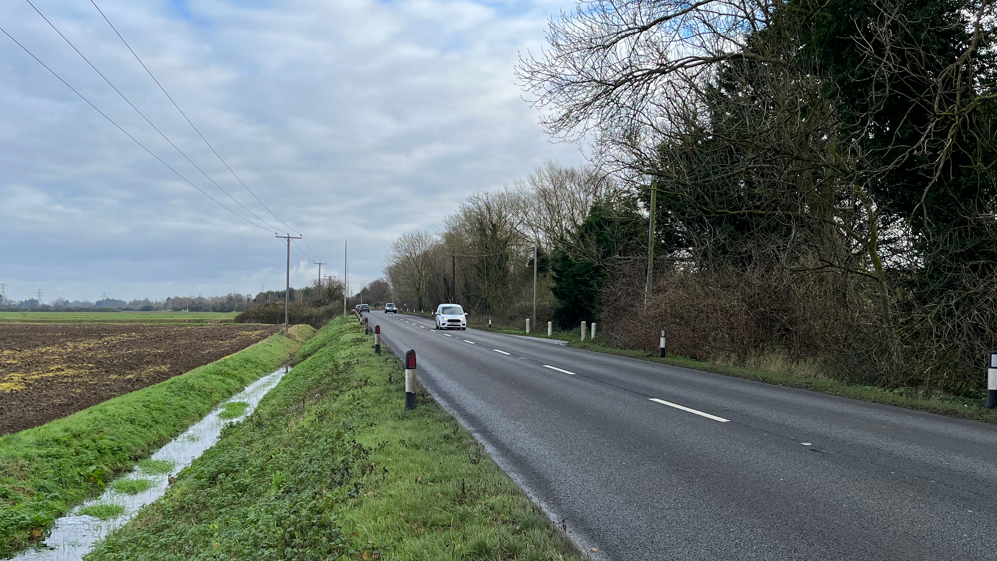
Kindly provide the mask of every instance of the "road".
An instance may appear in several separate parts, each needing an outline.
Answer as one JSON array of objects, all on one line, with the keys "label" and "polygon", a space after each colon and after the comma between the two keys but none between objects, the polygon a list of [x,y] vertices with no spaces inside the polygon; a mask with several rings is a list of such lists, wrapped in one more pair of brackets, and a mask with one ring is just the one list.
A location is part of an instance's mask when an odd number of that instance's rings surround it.
[{"label": "road", "polygon": [[578,544],[595,559],[634,560],[699,560],[752,559],[832,560],[997,559],[997,427],[989,425],[571,348],[550,341],[480,331],[435,331],[430,319],[374,312],[369,322],[381,325],[383,341],[397,354],[416,349],[420,382],[483,443],[491,455]]}]

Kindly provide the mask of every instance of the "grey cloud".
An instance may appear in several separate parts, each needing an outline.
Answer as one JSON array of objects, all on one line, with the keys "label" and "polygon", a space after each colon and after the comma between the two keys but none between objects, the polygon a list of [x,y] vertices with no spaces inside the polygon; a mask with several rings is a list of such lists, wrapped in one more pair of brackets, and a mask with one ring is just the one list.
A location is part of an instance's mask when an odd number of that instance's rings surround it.
[{"label": "grey cloud", "polygon": [[[166,4],[97,1],[185,111],[248,185],[279,217],[304,234],[331,274],[342,275],[342,239],[349,238],[353,285],[379,277],[389,243],[400,233],[417,227],[432,229],[472,191],[497,188],[522,177],[547,157],[573,165],[582,159],[575,147],[549,143],[537,122],[538,114],[522,102],[512,74],[518,51],[533,48],[542,40],[546,15],[570,4],[483,4],[429,0],[393,2],[290,2],[245,6],[213,1],[188,3],[192,20],[184,20]],[[0,36],[0,267],[0,278],[13,298],[27,298],[41,285],[46,298],[92,299],[104,292],[119,298],[254,291],[283,286],[284,246],[270,232],[250,227],[178,179],[100,117],[8,40]],[[282,233],[286,230],[245,192],[182,120],[88,2],[37,1],[38,5],[137,106],[223,187]],[[194,183],[229,207],[243,213],[140,120],[27,5],[13,1],[2,25],[97,105]],[[301,285],[318,275],[305,246],[296,244],[305,261],[292,255],[293,283]],[[380,207],[392,226],[379,229],[366,211]]]}]

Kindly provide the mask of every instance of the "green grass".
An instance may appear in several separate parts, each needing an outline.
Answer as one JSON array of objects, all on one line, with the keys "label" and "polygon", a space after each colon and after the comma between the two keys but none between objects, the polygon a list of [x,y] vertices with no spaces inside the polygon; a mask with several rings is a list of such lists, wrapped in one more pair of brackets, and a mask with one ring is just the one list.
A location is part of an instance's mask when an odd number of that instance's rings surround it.
[{"label": "green grass", "polygon": [[115,491],[130,495],[134,495],[149,489],[152,485],[152,481],[147,479],[120,479],[113,482],[112,485]]},{"label": "green grass", "polygon": [[107,401],[45,425],[0,437],[0,558],[43,538],[55,519],[86,498],[96,495],[113,479],[208,413],[221,401],[230,397],[261,376],[274,370],[301,347],[301,343],[314,329],[299,325],[289,338],[278,334],[244,350],[166,381]]},{"label": "green grass", "polygon": [[223,409],[219,414],[219,418],[224,419],[234,419],[244,414],[249,405],[248,403],[239,401],[234,402],[229,402],[225,404]]},{"label": "green grass", "polygon": [[142,473],[150,475],[160,475],[169,473],[175,466],[175,462],[168,460],[161,460],[143,459],[138,462],[139,469]]},{"label": "green grass", "polygon": [[172,324],[232,323],[234,318],[237,314],[233,312],[177,312],[169,311],[147,312],[137,312],[133,311],[123,312],[0,312],[0,323],[51,323],[56,324],[79,323],[95,324],[106,323]]},{"label": "green grass", "polygon": [[87,557],[88,561],[143,560],[271,559],[580,560],[581,556],[545,516],[485,453],[479,443],[423,391],[419,395],[419,409],[405,411],[400,362],[392,356],[374,356],[370,340],[354,322],[338,319],[325,328],[299,352],[300,364],[266,397],[247,420],[226,429],[220,441],[181,473],[162,499],[143,509],[137,518],[113,533]]},{"label": "green grass", "polygon": [[121,505],[102,503],[85,507],[80,510],[80,514],[94,517],[103,520],[107,520],[115,518],[124,513],[124,507]]}]

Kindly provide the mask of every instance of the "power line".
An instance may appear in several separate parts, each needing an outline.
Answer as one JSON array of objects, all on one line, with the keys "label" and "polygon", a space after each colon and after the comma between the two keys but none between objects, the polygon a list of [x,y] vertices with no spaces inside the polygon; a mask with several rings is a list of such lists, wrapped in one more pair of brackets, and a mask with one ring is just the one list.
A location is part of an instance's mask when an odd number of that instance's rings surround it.
[{"label": "power line", "polygon": [[85,62],[136,112],[165,140],[181,155],[214,185],[233,201],[262,223],[275,230],[276,228],[261,218],[236,199],[223,188],[202,169],[195,163],[171,140],[157,127],[152,123],[150,119],[140,110],[78,49],[30,0],[25,0],[46,22]]},{"label": "power line", "polygon": [[265,231],[270,231],[268,229],[253,222],[226,206],[193,183],[126,131],[112,119],[98,108],[84,96],[67,82],[62,77],[43,62],[22,44],[15,39],[4,29],[0,26],[0,31],[9,38],[37,62],[96,111],[130,139],[185,182],[217,204],[234,215],[255,227]]},{"label": "power line", "polygon": [[315,259],[320,261],[319,257],[316,254],[310,247],[310,245],[308,244],[306,239],[302,236],[302,242],[304,242],[309,251]]},{"label": "power line", "polygon": [[151,71],[137,54],[95,2],[91,0],[91,2],[116,34],[165,95],[209,148],[247,191],[278,221],[287,228],[301,236],[301,233],[288,225],[277,216],[240,178],[218,153],[165,89]]},{"label": "power line", "polygon": [[300,248],[297,244],[297,243],[296,239],[300,239],[302,238],[292,238],[293,244],[291,251],[293,253],[300,259],[304,261],[308,261],[309,259],[308,258],[303,256],[294,249],[294,247],[298,247],[299,250]]}]

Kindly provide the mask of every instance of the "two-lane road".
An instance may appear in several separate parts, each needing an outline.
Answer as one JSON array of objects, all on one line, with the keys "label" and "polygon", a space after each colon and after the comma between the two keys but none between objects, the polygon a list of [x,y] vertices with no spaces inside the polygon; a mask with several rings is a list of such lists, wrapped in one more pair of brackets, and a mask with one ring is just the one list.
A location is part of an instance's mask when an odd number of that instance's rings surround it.
[{"label": "two-lane road", "polygon": [[436,331],[429,319],[374,312],[370,324],[381,324],[383,341],[398,355],[411,348],[418,352],[420,382],[482,442],[499,464],[539,502],[579,545],[599,559],[817,559],[826,560],[997,559],[997,427],[566,347],[550,341],[478,331]]}]

